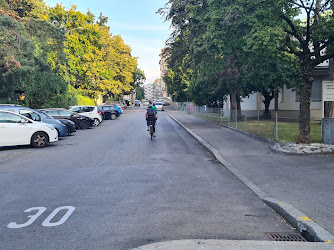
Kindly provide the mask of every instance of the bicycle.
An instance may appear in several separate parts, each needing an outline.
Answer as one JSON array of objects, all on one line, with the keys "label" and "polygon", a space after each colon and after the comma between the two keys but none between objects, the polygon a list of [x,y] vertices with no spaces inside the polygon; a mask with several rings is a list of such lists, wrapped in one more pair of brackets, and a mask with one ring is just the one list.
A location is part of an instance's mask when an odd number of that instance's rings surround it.
[{"label": "bicycle", "polygon": [[154,127],[154,122],[150,122],[149,125],[149,132],[151,137],[151,141],[153,139],[153,135],[155,131],[153,130],[155,130]]}]

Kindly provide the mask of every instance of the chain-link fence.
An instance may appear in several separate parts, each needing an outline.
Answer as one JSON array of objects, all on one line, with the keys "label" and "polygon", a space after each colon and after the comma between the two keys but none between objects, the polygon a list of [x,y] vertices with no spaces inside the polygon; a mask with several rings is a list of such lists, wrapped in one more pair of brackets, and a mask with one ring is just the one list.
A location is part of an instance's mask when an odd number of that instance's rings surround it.
[{"label": "chain-link fence", "polygon": [[[194,116],[231,127],[265,138],[282,142],[296,142],[299,135],[299,126],[298,117],[292,116],[281,116],[273,111],[267,114],[262,110],[231,110],[215,108],[204,106],[196,106],[191,103],[173,103],[173,107],[177,110],[185,112]],[[311,120],[311,138],[312,142],[321,143],[321,120]]]}]

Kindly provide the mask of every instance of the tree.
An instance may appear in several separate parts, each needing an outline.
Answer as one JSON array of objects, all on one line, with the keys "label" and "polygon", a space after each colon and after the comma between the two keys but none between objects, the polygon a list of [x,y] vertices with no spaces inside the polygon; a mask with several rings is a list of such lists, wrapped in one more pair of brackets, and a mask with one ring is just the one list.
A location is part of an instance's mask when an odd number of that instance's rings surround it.
[{"label": "tree", "polygon": [[11,11],[15,12],[18,16],[23,17],[28,17],[46,19],[47,12],[47,8],[43,0],[1,0],[0,3],[0,8],[2,8],[6,11]]},{"label": "tree", "polygon": [[[332,12],[329,12],[331,1],[327,0],[282,0],[274,2],[267,0],[256,3],[260,5],[266,4],[267,16],[271,18],[265,21],[272,26],[277,26],[280,24],[285,33],[285,51],[296,56],[298,59],[300,67],[300,74],[303,82],[296,86],[300,94],[299,137],[297,143],[310,143],[310,112],[311,94],[313,78],[313,70],[319,64],[329,59],[334,57],[334,52],[330,49],[334,42],[334,17]],[[301,21],[296,17],[301,13],[305,13],[306,19]]]},{"label": "tree", "polygon": [[89,96],[95,98],[98,94],[111,95],[119,95],[123,92],[130,91],[132,88],[131,84],[133,81],[133,73],[137,64],[137,59],[131,56],[131,48],[124,43],[123,39],[119,36],[112,36],[108,27],[103,25],[107,22],[107,18],[101,15],[98,23],[92,23],[94,16],[90,13],[84,14],[76,10],[75,6],[72,6],[70,10],[66,11],[63,6],[58,5],[50,10],[50,21],[57,27],[64,30],[66,37],[65,43],[67,55],[67,62],[63,67],[63,75],[68,77],[71,84],[77,89]]},{"label": "tree", "polygon": [[141,86],[137,86],[136,89],[136,99],[140,100],[145,99],[144,90],[145,89]]},{"label": "tree", "polygon": [[[192,75],[189,86],[189,90],[202,91],[207,90],[208,93],[198,93],[202,98],[215,95],[219,90],[221,94],[230,94],[232,110],[237,109],[239,97],[247,95],[256,89],[262,90],[264,95],[286,82],[300,93],[300,114],[299,121],[300,133],[298,143],[310,143],[310,102],[314,68],[319,64],[334,57],[334,13],[329,11],[334,2],[329,0],[280,0],[276,1],[266,0],[238,0],[234,1],[224,0],[203,0],[199,1],[189,0],[170,0],[164,9],[158,11],[165,14],[167,20],[171,20],[174,30],[170,37],[171,57],[181,62],[185,57],[189,56],[189,65],[192,70]],[[261,67],[265,69],[262,75],[262,81],[253,86],[246,79],[251,79],[255,72],[260,72]],[[261,62],[261,56],[268,56],[272,61]],[[305,13],[306,20],[300,20],[299,15]],[[258,49],[269,47],[264,54]],[[266,107],[272,97],[269,93],[266,103]],[[292,67],[292,74],[285,68]],[[251,45],[251,51],[244,49]],[[254,51],[254,56],[248,52]],[[292,62],[298,62],[294,67]],[[299,68],[299,78],[296,73]],[[278,38],[271,35],[278,34]],[[281,80],[277,84],[276,80]],[[289,57],[288,54],[294,55]]]},{"label": "tree", "polygon": [[[63,41],[61,33],[45,20],[39,19],[36,16],[30,17],[32,9],[22,18],[12,13],[10,9],[0,14],[0,63],[1,67],[0,74],[0,98],[6,103],[18,103],[37,108],[42,105],[49,106],[66,106],[67,92],[67,87],[62,79],[52,69],[56,69],[60,63],[59,61],[63,54]],[[30,1],[33,3],[42,3],[39,1]]]}]

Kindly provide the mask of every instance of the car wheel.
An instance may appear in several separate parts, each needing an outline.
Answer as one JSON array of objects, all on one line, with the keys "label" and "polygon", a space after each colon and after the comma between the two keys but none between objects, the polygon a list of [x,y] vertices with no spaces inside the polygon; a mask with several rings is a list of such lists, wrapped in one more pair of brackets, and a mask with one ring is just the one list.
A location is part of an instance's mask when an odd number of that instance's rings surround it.
[{"label": "car wheel", "polygon": [[115,120],[117,118],[116,114],[111,114],[110,117],[111,120]]},{"label": "car wheel", "polygon": [[82,129],[86,129],[90,127],[90,125],[88,121],[84,120],[82,122],[81,120],[80,127]]},{"label": "car wheel", "polygon": [[31,146],[35,148],[42,148],[46,146],[48,144],[49,140],[48,135],[46,133],[42,132],[37,132],[32,136],[31,141]]},{"label": "car wheel", "polygon": [[98,126],[100,123],[100,121],[96,118],[95,117],[93,124],[93,126]]},{"label": "car wheel", "polygon": [[66,134],[69,136],[71,134],[71,130],[69,126],[66,125]]}]

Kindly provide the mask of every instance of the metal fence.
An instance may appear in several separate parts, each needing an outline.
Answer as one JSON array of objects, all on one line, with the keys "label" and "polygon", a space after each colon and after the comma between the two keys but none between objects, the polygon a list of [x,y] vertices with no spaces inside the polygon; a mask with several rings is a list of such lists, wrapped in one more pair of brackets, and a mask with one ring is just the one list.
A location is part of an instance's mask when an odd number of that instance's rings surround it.
[{"label": "metal fence", "polygon": [[[281,142],[296,142],[299,135],[299,126],[298,117],[292,116],[279,116],[278,113],[272,112],[269,114],[265,114],[264,110],[233,110],[215,108],[204,106],[196,106],[191,103],[173,103],[173,107],[177,110],[185,112],[191,115],[227,126],[253,134],[264,138]],[[311,120],[311,141],[321,143],[321,120]]]}]

